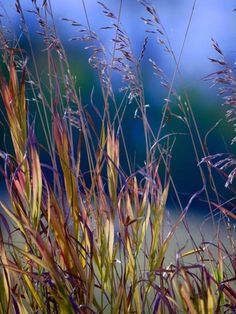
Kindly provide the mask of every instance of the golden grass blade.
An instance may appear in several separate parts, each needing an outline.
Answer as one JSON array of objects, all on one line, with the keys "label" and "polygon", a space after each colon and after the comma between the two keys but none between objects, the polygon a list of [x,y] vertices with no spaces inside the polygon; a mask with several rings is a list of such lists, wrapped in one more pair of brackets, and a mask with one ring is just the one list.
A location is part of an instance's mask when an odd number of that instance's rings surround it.
[{"label": "golden grass blade", "polygon": [[181,294],[186,304],[188,310],[190,314],[198,314],[197,311],[196,311],[194,306],[187,291],[186,290],[186,289],[183,285],[180,290],[181,292]]},{"label": "golden grass blade", "polygon": [[118,175],[117,170],[119,167],[119,143],[118,139],[115,139],[115,136],[114,129],[109,129],[111,128],[107,127],[108,132],[107,137],[107,153],[108,155],[107,168],[108,184],[109,194],[114,205],[116,202],[117,191]]},{"label": "golden grass blade", "polygon": [[11,210],[0,201],[0,205],[2,208],[6,213],[12,220],[13,221],[15,222],[16,226],[18,226],[18,227],[22,233],[22,234],[26,235],[25,230],[23,225],[25,221],[26,223],[26,217],[22,216],[21,218],[23,219],[19,219],[19,217],[13,213],[12,212]]},{"label": "golden grass blade", "polygon": [[42,298],[40,297],[40,293],[35,290],[34,286],[27,275],[24,274],[23,276],[23,280],[24,280],[31,294],[38,305],[41,311],[42,309],[43,311],[44,304]]},{"label": "golden grass blade", "polygon": [[[61,123],[58,113],[55,113],[53,124],[53,131],[57,149],[62,169],[66,192],[68,205],[70,209],[71,208],[74,225],[75,237],[78,238],[79,226],[79,215],[80,213],[78,195],[78,185],[76,180],[75,174],[71,168],[71,156],[68,137],[67,130],[65,123]],[[86,215],[83,211],[81,214],[84,219],[86,219]]]},{"label": "golden grass blade", "polygon": [[122,281],[119,286],[115,300],[115,303],[113,307],[112,305],[112,314],[119,314],[120,312],[121,303],[124,292],[124,285]]},{"label": "golden grass blade", "polygon": [[208,287],[207,292],[207,313],[212,314],[216,313],[215,312],[215,302],[216,304],[215,298],[212,294],[211,289],[212,288]]},{"label": "golden grass blade", "polygon": [[151,212],[151,206],[149,202],[148,202],[147,206],[147,210],[146,217],[144,221],[142,226],[140,238],[139,238],[137,247],[136,254],[138,254],[140,250],[144,240],[147,235],[147,230],[149,225],[149,221]]},{"label": "golden grass blade", "polygon": [[40,215],[41,204],[42,188],[42,178],[41,167],[39,158],[35,145],[31,145],[31,149],[30,150],[31,154],[31,158],[32,178],[32,218],[34,222],[35,227],[37,228],[39,227]]},{"label": "golden grass blade", "polygon": [[3,243],[3,237],[1,227],[0,228],[0,287],[4,293],[0,293],[0,297],[1,303],[0,305],[1,313],[5,313],[10,314],[11,310],[11,290],[12,282],[9,270],[5,267],[3,266],[8,264],[8,261],[5,249]]},{"label": "golden grass blade", "polygon": [[25,152],[26,148],[27,136],[26,129],[27,131],[26,105],[25,92],[25,70],[23,66],[22,79],[21,84],[19,89],[17,74],[14,61],[14,56],[12,51],[11,53],[10,57],[9,72],[10,78],[8,86],[6,83],[5,78],[0,74],[1,94],[3,99],[3,103],[5,107],[7,114],[11,135],[12,140],[16,157],[18,164],[21,164],[24,159]]},{"label": "golden grass blade", "polygon": [[196,255],[196,254],[201,252],[204,250],[201,248],[197,249],[190,250],[186,252],[180,254],[180,255],[182,258],[185,257],[192,255]]}]

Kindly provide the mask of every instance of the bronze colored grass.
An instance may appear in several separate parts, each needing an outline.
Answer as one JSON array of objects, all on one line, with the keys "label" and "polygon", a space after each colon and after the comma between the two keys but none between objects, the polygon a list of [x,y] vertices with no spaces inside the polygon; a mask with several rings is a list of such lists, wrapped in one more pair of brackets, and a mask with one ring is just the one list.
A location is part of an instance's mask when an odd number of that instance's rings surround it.
[{"label": "bronze colored grass", "polygon": [[[119,0],[118,12],[112,12],[105,3],[98,2],[110,26],[103,27],[104,31],[112,30],[114,34],[112,51],[106,51],[100,38],[91,28],[85,0],[83,5],[87,26],[67,18],[62,19],[76,28],[79,35],[71,40],[83,41],[90,52],[89,62],[95,70],[99,78],[102,103],[98,108],[91,92],[91,106],[95,112],[95,117],[83,103],[83,99],[70,69],[70,61],[57,33],[50,0],[32,1],[32,9],[29,13],[35,17],[40,28],[38,34],[42,36],[47,65],[47,80],[42,82],[30,32],[20,0],[14,2],[20,18],[23,35],[27,42],[27,52],[17,41],[13,45],[1,24],[0,32],[2,59],[2,70],[0,74],[0,88],[4,114],[14,150],[11,154],[1,149],[0,156],[3,161],[1,172],[4,178],[10,201],[10,206],[0,200],[1,211],[0,240],[0,313],[172,313],[234,313],[236,309],[235,275],[236,269],[235,247],[231,221],[235,219],[235,190],[233,182],[235,176],[234,157],[215,163],[216,156],[209,155],[200,134],[188,94],[185,89],[184,101],[173,88],[175,80],[182,77],[179,66],[195,7],[194,2],[180,55],[176,57],[156,9],[145,0],[139,1],[146,16],[142,18],[148,28],[139,56],[135,56],[130,40],[122,24],[123,1]],[[162,134],[171,117],[181,120],[189,134],[202,181],[202,188],[190,197],[188,204],[183,206],[177,191],[171,171],[171,158],[176,134]],[[141,67],[141,63],[147,51],[149,36],[156,37],[175,63],[175,71],[170,81],[155,60],[149,59],[153,70],[168,91],[159,128],[156,135],[149,122]],[[199,243],[193,238],[186,219],[186,215],[194,199],[201,197],[207,202],[212,221],[217,230],[216,209],[222,214],[222,221],[227,223],[227,232],[230,244],[226,246],[216,231],[216,243],[211,243],[206,239]],[[145,143],[146,159],[143,167],[133,166],[129,157],[129,147],[125,140],[123,120],[129,104],[136,104],[135,116],[142,121]],[[232,72],[224,60],[210,59],[225,68],[214,75],[214,82],[228,85],[226,102],[231,108],[227,115],[232,122],[234,114],[234,80]],[[174,243],[176,231],[182,223],[191,242],[191,250],[176,247],[177,256],[167,263],[167,256],[170,245]],[[170,188],[175,196],[175,201],[180,211],[177,219],[168,232],[164,232],[165,216]],[[212,168],[219,168],[234,196],[223,203],[212,174]],[[113,75],[115,71],[121,73],[123,85],[122,97],[118,97],[113,89]],[[121,147],[126,154],[129,173],[124,173],[121,161]],[[45,143],[38,142],[37,122],[41,125]],[[171,97],[178,100],[178,113],[171,107]],[[223,54],[217,43],[213,41],[214,48],[223,58]],[[86,160],[88,171],[83,170],[84,155]],[[47,154],[47,165],[43,160],[43,151]],[[224,170],[231,168],[228,179]],[[214,192],[214,200],[211,199],[210,190]]]}]

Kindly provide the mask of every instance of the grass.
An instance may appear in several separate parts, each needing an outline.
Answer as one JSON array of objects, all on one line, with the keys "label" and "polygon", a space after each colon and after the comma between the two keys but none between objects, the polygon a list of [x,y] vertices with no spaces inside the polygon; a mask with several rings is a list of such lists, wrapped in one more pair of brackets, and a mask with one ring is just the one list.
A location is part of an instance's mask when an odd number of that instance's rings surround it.
[{"label": "grass", "polygon": [[[187,90],[181,98],[173,88],[176,78],[183,79],[179,67],[195,7],[194,2],[180,55],[175,56],[166,32],[154,7],[145,0],[139,1],[146,15],[142,19],[148,28],[139,57],[134,54],[130,40],[121,23],[123,2],[119,1],[118,11],[114,13],[103,3],[99,3],[105,17],[111,24],[106,29],[114,32],[112,51],[107,51],[98,36],[91,28],[85,1],[83,3],[87,26],[64,17],[64,21],[76,28],[79,36],[74,38],[89,46],[90,55],[89,62],[96,72],[100,83],[100,95],[103,106],[95,106],[93,91],[90,96],[92,112],[85,106],[70,69],[70,63],[57,33],[50,1],[43,1],[42,7],[34,0],[31,13],[38,21],[47,62],[47,79],[40,81],[40,71],[23,9],[19,0],[16,0],[16,9],[20,18],[23,35],[27,43],[27,50],[7,34],[5,28],[1,27],[2,70],[0,76],[0,86],[3,110],[12,144],[12,152],[1,150],[0,155],[3,161],[1,171],[7,188],[10,205],[1,200],[0,259],[0,313],[213,313],[234,313],[236,309],[235,275],[236,263],[233,225],[235,202],[235,189],[233,183],[235,175],[235,159],[233,155],[210,155],[200,134]],[[181,120],[190,137],[202,181],[202,188],[190,197],[187,205],[183,206],[171,172],[171,155],[177,134],[162,133],[171,117]],[[154,133],[148,119],[141,65],[148,44],[149,36],[156,36],[175,64],[175,71],[170,81],[154,60],[149,59],[154,71],[167,93],[158,132]],[[131,103],[136,105],[135,116],[142,122],[146,157],[143,168],[131,163],[129,147],[126,143],[123,122],[127,107]],[[210,58],[221,67],[216,73],[206,77],[215,84],[219,84],[228,109],[227,114],[230,124],[235,118],[235,70],[227,63],[217,42],[213,40],[213,47],[221,59]],[[193,201],[200,198],[208,205],[211,222],[216,233],[215,242],[204,239],[199,244],[193,237],[186,218]],[[175,244],[175,234],[182,223],[186,237],[191,239],[191,249],[176,247],[176,255],[170,262],[167,258],[168,249]],[[180,213],[172,226],[165,232],[167,202],[170,196],[170,189]],[[216,170],[224,178],[226,186],[232,193],[232,198],[224,201],[218,190],[214,174]],[[123,85],[121,96],[115,93],[113,87],[113,71],[121,74]],[[221,238],[218,221],[226,228],[228,245]],[[121,160],[121,150],[125,154],[129,171],[125,173]],[[39,129],[34,126],[39,124],[43,133],[43,144],[37,141]],[[170,102],[174,99],[178,101],[178,112],[175,114]],[[46,154],[47,163],[41,161]]]}]

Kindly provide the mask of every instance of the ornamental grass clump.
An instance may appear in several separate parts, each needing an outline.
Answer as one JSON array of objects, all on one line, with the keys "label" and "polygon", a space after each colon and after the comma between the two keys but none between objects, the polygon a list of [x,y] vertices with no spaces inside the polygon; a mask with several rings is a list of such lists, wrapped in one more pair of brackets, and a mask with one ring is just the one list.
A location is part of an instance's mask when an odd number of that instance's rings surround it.
[{"label": "ornamental grass clump", "polygon": [[[92,30],[85,2],[83,4],[87,25],[64,17],[62,22],[71,24],[79,34],[71,40],[81,42],[89,53],[89,63],[97,74],[99,82],[99,96],[94,95],[94,88],[89,96],[90,106],[84,105],[83,98],[72,71],[67,54],[57,33],[50,0],[42,1],[32,1],[32,8],[26,12],[32,15],[38,23],[37,35],[42,39],[43,49],[36,54],[26,16],[20,0],[14,2],[19,16],[24,45],[10,37],[1,23],[0,29],[1,57],[0,88],[3,115],[12,147],[7,151],[1,147],[1,173],[4,179],[9,201],[0,200],[0,313],[201,313],[233,313],[236,309],[235,275],[236,263],[233,228],[235,197],[222,204],[212,172],[214,158],[209,155],[202,140],[187,91],[181,98],[173,87],[176,76],[182,78],[179,67],[182,52],[177,58],[155,8],[145,0],[139,1],[146,17],[141,17],[148,28],[138,57],[133,51],[131,42],[121,22],[123,2],[119,1],[118,12],[112,12],[105,3],[98,3],[110,26],[102,27],[103,31],[111,31],[113,35],[111,51],[107,50],[98,35]],[[186,205],[182,204],[171,170],[171,159],[177,133],[162,134],[171,117],[182,121],[192,141],[195,161],[198,166],[203,186],[190,197]],[[170,81],[154,59],[149,59],[153,71],[168,92],[158,130],[154,133],[148,117],[141,63],[147,51],[149,36],[156,37],[175,63],[175,71]],[[226,222],[229,246],[225,244],[217,231],[215,243],[204,239],[199,243],[193,236],[189,227],[186,215],[194,200],[201,197],[207,203],[213,224],[217,225],[216,212],[221,215],[221,222]],[[141,121],[146,157],[143,166],[132,164],[123,122],[128,105],[135,105],[135,118]],[[166,229],[166,214],[170,192],[179,211],[176,221]],[[190,239],[191,248],[178,247],[175,236],[181,225],[184,230],[185,237]],[[119,96],[113,87],[113,73],[121,73],[122,87]],[[40,54],[47,58],[43,61],[47,77],[42,81],[39,59]],[[226,185],[235,194],[233,183],[235,173],[231,172]],[[219,63],[227,69],[217,75],[229,75],[229,67]],[[171,107],[172,98],[178,102],[177,111]],[[225,99],[233,106],[233,94]],[[188,34],[188,26],[183,44],[182,51]],[[174,245],[176,254],[169,254]],[[126,156],[125,168],[121,154]],[[195,3],[189,21],[190,26]],[[219,46],[213,41],[216,51]],[[222,83],[218,77],[216,83]]]}]

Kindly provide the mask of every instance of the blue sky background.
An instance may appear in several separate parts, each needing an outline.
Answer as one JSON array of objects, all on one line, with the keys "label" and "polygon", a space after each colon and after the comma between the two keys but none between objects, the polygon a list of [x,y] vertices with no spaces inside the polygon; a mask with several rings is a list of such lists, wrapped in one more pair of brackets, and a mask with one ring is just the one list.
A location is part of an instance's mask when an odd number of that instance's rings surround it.
[{"label": "blue sky background", "polygon": [[[213,38],[218,41],[227,57],[231,60],[236,60],[236,50],[234,44],[236,41],[236,12],[231,11],[236,7],[235,0],[197,0],[195,9],[181,63],[185,76],[194,78],[197,80],[213,69],[207,58],[213,54],[210,40]],[[190,0],[160,0],[158,1],[150,1],[156,8],[160,18],[169,36],[174,51],[177,56],[181,48],[184,36],[194,1]],[[69,25],[61,21],[62,17],[74,19],[86,24],[82,1],[80,0],[51,0],[55,19],[59,29],[60,35],[66,40],[69,36],[74,34],[74,29]],[[145,35],[145,25],[141,22],[140,17],[144,15],[142,6],[135,0],[123,0],[122,22],[133,43],[134,49],[140,46]],[[91,24],[93,29],[99,32],[99,27],[110,24],[104,21],[104,17],[99,6],[95,0],[86,0],[85,3]],[[5,8],[15,25],[18,23],[18,17],[15,12],[14,1],[8,0],[6,1],[1,1],[1,6]],[[158,55],[158,59],[168,68],[168,55],[158,53],[158,47],[151,44],[151,53],[153,56]],[[119,1],[115,0],[110,0],[105,2],[114,12],[118,12]],[[23,8],[28,9],[33,8],[30,0],[21,0]],[[103,32],[102,37],[106,45],[110,46],[109,32]],[[38,5],[42,2],[38,0]]]}]

